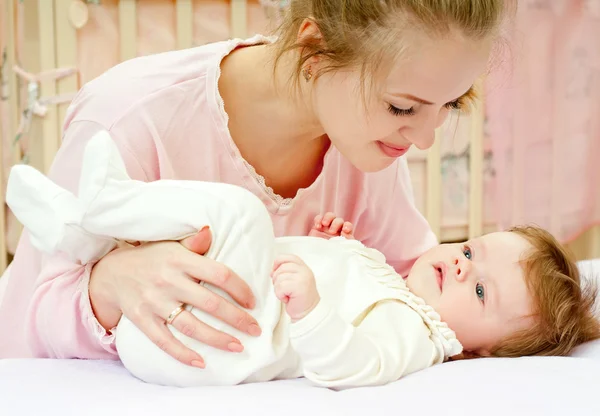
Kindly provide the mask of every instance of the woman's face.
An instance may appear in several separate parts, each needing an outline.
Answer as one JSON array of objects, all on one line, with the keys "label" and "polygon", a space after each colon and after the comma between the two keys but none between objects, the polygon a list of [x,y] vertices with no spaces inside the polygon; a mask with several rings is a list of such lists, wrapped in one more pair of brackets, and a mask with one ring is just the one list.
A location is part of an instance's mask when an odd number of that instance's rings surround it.
[{"label": "woman's face", "polygon": [[435,137],[434,130],[442,124],[451,110],[470,90],[477,78],[485,71],[491,47],[490,40],[472,41],[457,35],[435,40],[423,35],[413,37],[413,41],[393,65],[389,74],[376,89],[380,92],[367,95],[366,106],[361,95],[360,71],[354,70],[326,73],[317,78],[313,98],[314,111],[324,130],[338,150],[357,168],[366,172],[379,171],[389,166],[397,158],[403,155],[413,145],[420,149],[426,149],[432,146]]}]

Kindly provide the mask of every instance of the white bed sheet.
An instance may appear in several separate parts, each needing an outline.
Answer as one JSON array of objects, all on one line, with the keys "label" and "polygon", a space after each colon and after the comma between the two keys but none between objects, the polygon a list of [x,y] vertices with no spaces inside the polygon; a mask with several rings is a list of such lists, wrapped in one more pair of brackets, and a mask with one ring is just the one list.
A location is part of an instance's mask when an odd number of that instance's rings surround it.
[{"label": "white bed sheet", "polygon": [[[194,389],[171,388],[146,384],[134,378],[117,362],[73,360],[0,360],[0,415],[12,416],[121,415],[168,416],[181,415],[306,416],[329,415],[364,416],[370,413],[412,415],[502,416],[507,415],[600,415],[600,340],[578,348],[571,357],[533,357],[514,359],[486,359],[446,363],[409,376],[397,382],[383,387],[354,389],[337,392],[312,386],[304,379],[238,386]],[[600,260],[581,265],[587,275],[592,270],[600,272]]]},{"label": "white bed sheet", "polygon": [[490,359],[448,363],[422,371],[390,385],[374,388],[362,388],[338,392],[310,386],[305,379],[238,386],[191,389],[170,388],[146,384],[131,377],[121,365],[111,362],[40,360],[0,360],[0,414],[8,416],[37,415],[142,415],[147,416],[184,415],[305,416],[327,415],[362,416],[372,414],[485,416],[516,415],[600,415],[600,403],[598,388],[600,381],[600,361],[581,358],[538,358]]}]

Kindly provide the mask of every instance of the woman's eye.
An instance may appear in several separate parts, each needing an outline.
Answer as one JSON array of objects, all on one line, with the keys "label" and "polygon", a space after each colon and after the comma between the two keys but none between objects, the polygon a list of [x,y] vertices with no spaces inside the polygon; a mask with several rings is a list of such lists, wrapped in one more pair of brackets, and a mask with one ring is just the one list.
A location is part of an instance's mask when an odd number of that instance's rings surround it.
[{"label": "woman's eye", "polygon": [[483,285],[482,285],[479,283],[476,284],[476,289],[475,291],[478,298],[482,301],[486,300],[485,299],[485,291]]},{"label": "woman's eye", "polygon": [[399,116],[406,116],[413,115],[415,112],[414,108],[412,107],[408,109],[401,109],[389,104],[388,106],[388,110],[392,115]]},{"label": "woman's eye", "polygon": [[467,259],[472,260],[472,253],[470,248],[469,247],[465,247],[463,250],[463,253]]},{"label": "woman's eye", "polygon": [[462,110],[464,106],[464,102],[460,99],[453,101],[446,104],[445,103],[445,107],[449,110],[454,111],[460,111]]}]

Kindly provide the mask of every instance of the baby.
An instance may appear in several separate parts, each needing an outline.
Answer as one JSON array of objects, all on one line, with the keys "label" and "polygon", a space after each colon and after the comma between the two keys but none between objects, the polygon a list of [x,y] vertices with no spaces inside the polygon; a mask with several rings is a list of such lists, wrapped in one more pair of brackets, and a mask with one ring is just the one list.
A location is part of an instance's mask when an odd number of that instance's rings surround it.
[{"label": "baby", "polygon": [[[18,165],[12,169],[7,190],[7,203],[26,228],[35,247],[47,253],[62,252],[81,264],[94,263],[121,242],[143,242],[184,239],[208,225],[213,239],[206,256],[223,263],[248,282],[258,302],[251,312],[262,329],[262,336],[250,337],[190,305],[185,308],[211,327],[234,335],[244,344],[243,352],[235,353],[215,349],[186,336],[168,325],[175,337],[205,358],[206,369],[187,366],[163,352],[123,315],[116,329],[116,345],[122,363],[133,375],[147,382],[175,386],[229,385],[305,376],[317,385],[335,388],[380,385],[453,358],[482,356],[565,355],[581,343],[600,337],[600,330],[592,311],[594,293],[583,290],[575,263],[548,233],[536,227],[524,227],[487,235],[462,244],[440,244],[419,257],[406,279],[397,274],[381,253],[352,238],[352,225],[331,214],[317,217],[309,236],[275,238],[270,217],[261,201],[245,189],[226,184],[189,181],[164,180],[148,183],[131,180],[109,133],[102,132],[93,137],[85,151],[78,197],[64,190],[33,168]],[[230,296],[215,286],[211,289],[227,300]]]}]

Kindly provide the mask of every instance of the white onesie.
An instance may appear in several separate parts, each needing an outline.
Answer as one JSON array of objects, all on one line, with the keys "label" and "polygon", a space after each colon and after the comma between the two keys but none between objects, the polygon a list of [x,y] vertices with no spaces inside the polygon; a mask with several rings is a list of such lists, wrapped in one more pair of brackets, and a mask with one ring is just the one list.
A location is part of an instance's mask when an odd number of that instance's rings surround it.
[{"label": "white onesie", "polygon": [[[252,337],[195,308],[187,308],[202,321],[239,339],[246,349],[241,353],[222,351],[185,336],[169,325],[174,336],[204,357],[206,369],[183,365],[156,346],[123,315],[116,329],[116,347],[123,365],[135,376],[147,382],[177,386],[228,385],[304,376],[318,385],[335,388],[384,384],[438,363],[462,351],[462,345],[436,312],[408,290],[403,280],[376,250],[367,248],[358,241],[337,237],[330,240],[305,236],[275,238],[270,217],[262,202],[246,189],[228,184],[177,180],[163,180],[147,183],[130,179],[119,153],[108,132],[100,132],[87,144],[78,196],[73,195],[33,168],[23,165],[12,167],[7,190],[7,204],[27,230],[34,246],[45,253],[63,252],[81,264],[95,262],[115,247],[118,241],[148,241],[181,240],[208,224],[212,233],[212,244],[206,256],[227,265],[248,283],[257,300],[256,307],[250,311],[262,329],[262,336]],[[281,303],[275,296],[270,275],[274,258],[279,252],[298,255],[314,273],[321,301],[309,315],[292,324]],[[210,288],[229,301],[231,296],[218,288]]]}]

